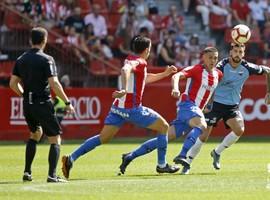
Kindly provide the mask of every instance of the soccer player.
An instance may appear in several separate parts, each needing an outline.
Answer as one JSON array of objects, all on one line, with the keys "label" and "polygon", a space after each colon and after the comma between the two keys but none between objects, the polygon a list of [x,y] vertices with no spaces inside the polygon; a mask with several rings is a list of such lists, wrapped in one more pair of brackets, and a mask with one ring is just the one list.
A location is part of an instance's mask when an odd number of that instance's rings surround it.
[{"label": "soccer player", "polygon": [[[203,63],[188,67],[181,71],[173,75],[172,80],[172,96],[180,99],[178,106],[177,118],[172,122],[169,128],[168,137],[169,141],[179,137],[185,133],[189,132],[186,140],[184,145],[186,149],[190,148],[195,142],[197,138],[207,126],[202,110],[206,105],[222,77],[221,71],[217,70],[215,66],[216,66],[218,59],[218,50],[213,47],[207,47],[202,51],[202,55]],[[138,157],[146,154],[152,151],[157,148],[158,140],[155,138],[145,142],[139,147],[133,151],[129,153],[122,155],[122,162],[119,168],[121,173],[124,174],[127,167],[131,161]],[[180,98],[179,84],[179,80],[183,79],[187,79],[187,82],[185,91]]]},{"label": "soccer player", "polygon": [[44,53],[43,50],[46,46],[48,33],[44,28],[38,27],[31,30],[31,49],[19,57],[16,62],[10,81],[10,87],[15,93],[23,98],[23,106],[25,119],[30,130],[30,137],[26,145],[25,160],[25,168],[23,177],[23,181],[32,181],[32,173],[31,168],[36,152],[36,146],[42,135],[43,131],[47,135],[50,144],[49,157],[49,170],[47,182],[65,182],[67,181],[56,176],[56,167],[59,159],[61,139],[60,135],[62,132],[54,111],[50,92],[50,88],[52,88],[56,95],[60,97],[65,103],[67,112],[74,113],[74,109],[64,91],[57,77],[57,71],[54,60],[52,57]]},{"label": "soccer player", "polygon": [[132,49],[135,55],[129,55],[125,61],[124,65],[121,70],[121,75],[122,89],[117,91],[113,92],[112,97],[115,99],[108,115],[105,120],[104,126],[99,134],[88,139],[78,148],[69,155],[62,156],[62,170],[65,177],[69,178],[70,171],[74,163],[79,157],[92,150],[99,145],[109,142],[125,122],[130,122],[142,127],[148,128],[157,132],[158,163],[156,169],[157,172],[162,173],[173,173],[178,171],[179,167],[169,165],[166,161],[167,139],[168,124],[164,118],[152,109],[142,106],[142,100],[145,84],[155,82],[176,72],[177,72],[176,67],[172,66],[167,67],[162,73],[155,74],[147,73],[147,64],[146,60],[150,54],[151,48],[151,39],[141,36],[137,36],[132,39],[131,43]]},{"label": "soccer player", "polygon": [[[223,72],[223,79],[219,84],[214,94],[211,111],[205,114],[205,116],[208,127],[196,141],[195,145],[190,149],[186,155],[179,155],[174,159],[175,163],[179,163],[182,164],[185,171],[189,171],[191,162],[199,152],[202,146],[207,140],[214,126],[222,119],[226,127],[231,129],[231,131],[215,149],[211,151],[211,156],[213,159],[213,167],[218,170],[220,169],[220,156],[222,152],[236,142],[244,132],[244,121],[238,107],[241,97],[241,92],[244,84],[250,75],[260,75],[267,74],[267,87],[268,89],[270,84],[269,77],[270,69],[268,67],[247,62],[243,58],[245,54],[245,44],[239,44],[231,43],[231,49],[230,47],[229,57],[222,60],[218,63],[217,68]],[[269,91],[267,91],[266,99],[266,103],[269,104]]]}]

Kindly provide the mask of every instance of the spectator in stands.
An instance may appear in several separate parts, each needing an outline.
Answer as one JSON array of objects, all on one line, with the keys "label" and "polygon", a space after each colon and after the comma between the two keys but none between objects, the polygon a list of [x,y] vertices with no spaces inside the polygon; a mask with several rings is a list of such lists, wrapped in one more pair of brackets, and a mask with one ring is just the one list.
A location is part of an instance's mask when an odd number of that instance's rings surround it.
[{"label": "spectator in stands", "polygon": [[67,37],[66,40],[68,45],[73,45],[77,48],[71,48],[74,53],[79,60],[81,64],[85,64],[86,62],[86,61],[81,52],[77,47],[79,47],[84,51],[87,53],[91,53],[82,41],[79,34],[76,32],[76,28],[73,26],[72,26],[68,28],[69,32]]},{"label": "spectator in stands", "polygon": [[232,5],[231,5],[234,22],[233,23],[234,25],[239,24],[244,24],[248,25],[252,23],[251,22],[250,9],[248,5],[247,0],[240,0],[236,1],[233,1]]},{"label": "spectator in stands", "polygon": [[174,65],[175,63],[175,55],[174,42],[171,38],[167,38],[169,39],[166,39],[163,45],[160,50],[160,53],[158,54],[157,65],[160,66]]},{"label": "spectator in stands", "polygon": [[158,8],[157,2],[154,0],[146,0],[146,1],[148,8],[149,14],[158,14],[159,11]]},{"label": "spectator in stands", "polygon": [[86,45],[87,45],[90,50],[95,48],[95,46],[97,42],[97,40],[98,40],[100,39],[96,36],[95,36],[94,32],[94,28],[92,23],[89,23],[86,27],[84,31],[83,38]]},{"label": "spectator in stands", "polygon": [[73,6],[74,8],[74,4],[73,0],[59,0],[59,3],[57,7],[56,22],[56,23],[60,28],[64,28],[65,21],[71,14]]},{"label": "spectator in stands", "polygon": [[196,8],[197,12],[201,13],[202,18],[205,32],[206,31],[209,31],[209,15],[211,12],[217,15],[219,15],[226,16],[227,26],[230,27],[231,27],[231,19],[232,17],[230,11],[228,10],[230,6],[230,1],[228,0],[198,0],[198,4]]},{"label": "spectator in stands", "polygon": [[189,53],[190,61],[190,65],[194,65],[194,63],[199,63],[200,61],[200,47],[199,38],[197,34],[193,34],[190,38],[188,42],[187,42],[185,46],[187,49]]},{"label": "spectator in stands", "polygon": [[180,46],[180,44],[176,44],[176,53],[175,62],[175,66],[179,68],[184,68],[188,66],[189,66],[189,57],[187,48],[183,46]]},{"label": "spectator in stands", "polygon": [[106,37],[108,33],[107,32],[107,25],[104,16],[103,17],[100,13],[100,5],[96,4],[94,4],[93,7],[93,13],[89,13],[89,14],[85,16],[84,21],[87,26],[90,23],[92,23],[94,28],[94,32],[95,36],[99,37],[100,38],[104,38]]},{"label": "spectator in stands", "polygon": [[73,11],[73,14],[66,19],[65,22],[65,26],[64,30],[67,35],[69,32],[69,27],[74,27],[77,33],[82,33],[85,27],[84,21],[81,16],[81,8],[79,7],[75,7]]},{"label": "spectator in stands", "polygon": [[190,1],[191,0],[182,0],[182,5],[184,10],[184,14],[187,15],[189,11]]},{"label": "spectator in stands", "polygon": [[58,1],[59,0],[48,0],[41,2],[44,4],[42,5],[44,9],[43,10],[45,22],[44,20],[43,23],[46,23],[46,27],[51,27],[55,26],[57,18]]},{"label": "spectator in stands", "polygon": [[147,27],[150,33],[152,33],[154,30],[154,26],[153,22],[152,22],[148,19],[149,11],[148,7],[145,1],[143,0],[137,0],[135,3],[135,13],[136,19],[138,22],[138,30],[142,27]]},{"label": "spectator in stands", "polygon": [[32,19],[36,22],[38,23],[39,22],[42,20],[42,5],[39,0],[25,0],[23,4],[24,8],[23,11],[27,16],[28,17]]},{"label": "spectator in stands", "polygon": [[257,23],[259,27],[261,32],[263,31],[265,22],[266,22],[265,13],[265,12],[267,8],[267,3],[263,0],[251,0],[248,4],[251,11],[251,14],[252,20],[256,22]]},{"label": "spectator in stands", "polygon": [[177,9],[175,5],[172,5],[169,9],[169,15],[165,16],[163,20],[164,24],[165,22],[165,27],[169,30],[173,30],[176,35],[176,40],[181,43],[184,44],[186,42],[186,38],[183,33],[182,34],[184,28],[183,27],[183,18],[177,11]]},{"label": "spectator in stands", "polygon": [[130,6],[121,17],[116,31],[116,35],[124,38],[125,37],[127,32],[129,31],[131,39],[136,33],[136,29],[138,22],[136,19],[135,12],[135,6]]},{"label": "spectator in stands", "polygon": [[137,23],[138,23],[135,16],[135,6],[130,6],[121,17],[120,21],[117,28],[116,35],[120,38],[122,38],[119,43],[119,50],[117,54],[117,57],[122,58],[126,57],[127,55],[131,53],[130,49],[130,45],[131,39],[135,36],[137,29],[136,31]]},{"label": "spectator in stands", "polygon": [[202,18],[203,28],[204,31],[209,31],[209,18],[210,10],[212,6],[212,0],[197,0],[197,2],[196,11],[200,13]]},{"label": "spectator in stands", "polygon": [[110,12],[113,13],[118,13],[122,14],[126,11],[124,10],[127,10],[128,5],[127,1],[129,0],[112,0],[110,7]]},{"label": "spectator in stands", "polygon": [[231,4],[230,0],[212,0],[213,4],[212,9],[211,7],[211,12],[217,15],[226,16],[226,22],[228,27],[231,27],[232,25],[232,19],[231,8]]},{"label": "spectator in stands", "polygon": [[267,23],[266,21],[265,28],[263,34],[263,58],[265,59],[269,59],[270,57],[270,21],[268,21]]},{"label": "spectator in stands", "polygon": [[268,22],[270,22],[270,0],[266,0],[267,6],[267,8],[265,12],[266,20]]},{"label": "spectator in stands", "polygon": [[100,49],[102,53],[104,58],[107,59],[112,59],[114,57],[113,52],[111,47],[112,47],[114,40],[115,39],[111,36],[107,36],[107,37],[101,40],[101,47]]}]

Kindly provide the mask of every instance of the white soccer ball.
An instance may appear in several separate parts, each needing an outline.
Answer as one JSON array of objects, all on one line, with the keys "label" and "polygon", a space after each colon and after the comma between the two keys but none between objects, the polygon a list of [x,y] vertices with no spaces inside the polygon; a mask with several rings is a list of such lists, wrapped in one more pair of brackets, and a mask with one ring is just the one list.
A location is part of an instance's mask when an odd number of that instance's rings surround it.
[{"label": "white soccer ball", "polygon": [[238,44],[243,44],[249,41],[249,40],[251,36],[251,32],[248,26],[247,26],[243,24],[238,24],[240,25],[237,25],[233,28],[231,32],[231,36],[234,42]]}]

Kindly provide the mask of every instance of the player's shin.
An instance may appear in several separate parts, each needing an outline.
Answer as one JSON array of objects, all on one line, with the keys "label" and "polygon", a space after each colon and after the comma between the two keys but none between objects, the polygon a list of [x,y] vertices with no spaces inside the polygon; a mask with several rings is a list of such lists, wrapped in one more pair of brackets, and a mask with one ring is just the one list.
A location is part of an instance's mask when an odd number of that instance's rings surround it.
[{"label": "player's shin", "polygon": [[202,129],[198,127],[194,127],[187,136],[184,142],[182,149],[180,153],[180,157],[185,158],[186,158],[187,154],[187,153],[190,149],[195,143],[197,139],[201,134],[202,133]]},{"label": "player's shin", "polygon": [[157,148],[157,142],[158,144],[157,138],[153,138],[153,139],[148,140],[145,142],[139,147],[130,153],[127,157],[128,159],[132,160],[140,156],[142,156],[151,152]]},{"label": "player's shin", "polygon": [[157,145],[158,161],[158,166],[162,168],[165,167],[167,162],[166,161],[166,157],[167,147],[168,139],[166,134],[158,134],[157,139]]},{"label": "player's shin", "polygon": [[199,153],[203,144],[204,144],[200,139],[199,137],[198,137],[195,143],[188,152],[187,155],[187,159],[186,159],[189,164],[191,164],[191,163],[194,159]]},{"label": "player's shin", "polygon": [[97,146],[101,145],[100,137],[101,136],[98,135],[94,136],[88,139],[74,151],[71,155],[71,160],[72,162],[78,159],[79,157],[92,150]]},{"label": "player's shin", "polygon": [[233,144],[237,142],[237,141],[240,137],[241,136],[237,136],[232,130],[223,140],[215,149],[215,152],[220,155],[225,149],[229,147]]}]

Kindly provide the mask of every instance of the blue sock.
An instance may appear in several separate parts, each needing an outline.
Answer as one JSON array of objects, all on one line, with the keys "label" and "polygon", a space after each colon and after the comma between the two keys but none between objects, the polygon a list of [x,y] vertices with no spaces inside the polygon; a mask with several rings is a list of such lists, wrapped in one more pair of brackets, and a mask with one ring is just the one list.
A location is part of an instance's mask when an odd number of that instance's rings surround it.
[{"label": "blue sock", "polygon": [[142,156],[146,154],[151,152],[157,148],[157,138],[153,138],[153,139],[148,140],[145,142],[138,148],[130,153],[127,157],[128,159],[132,160],[136,158],[137,157]]},{"label": "blue sock", "polygon": [[71,156],[71,160],[74,161],[78,159],[79,157],[92,150],[97,146],[101,145],[100,137],[101,136],[98,135],[94,136],[88,139],[82,144],[73,152],[72,152]]},{"label": "blue sock", "polygon": [[195,143],[197,139],[200,135],[202,132],[201,128],[197,127],[194,127],[189,133],[186,138],[183,145],[182,149],[180,153],[180,157],[186,158],[187,153],[190,149]]},{"label": "blue sock", "polygon": [[158,163],[159,165],[163,165],[167,163],[166,160],[166,154],[167,148],[168,138],[166,134],[159,134],[157,137],[157,147],[158,159]]}]

